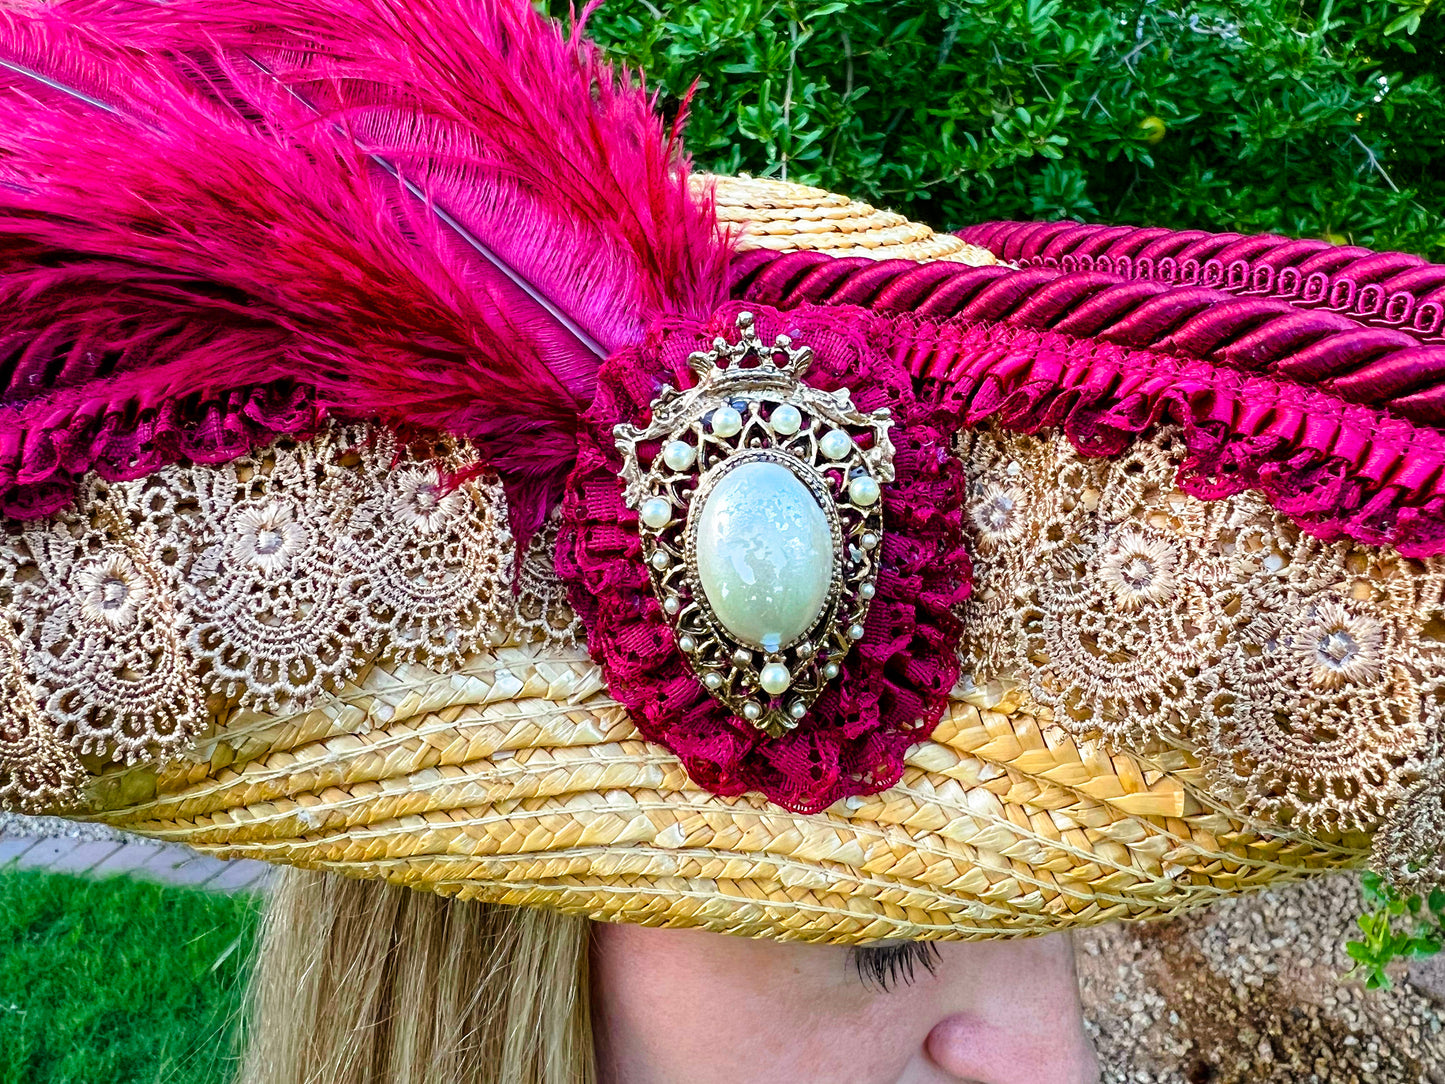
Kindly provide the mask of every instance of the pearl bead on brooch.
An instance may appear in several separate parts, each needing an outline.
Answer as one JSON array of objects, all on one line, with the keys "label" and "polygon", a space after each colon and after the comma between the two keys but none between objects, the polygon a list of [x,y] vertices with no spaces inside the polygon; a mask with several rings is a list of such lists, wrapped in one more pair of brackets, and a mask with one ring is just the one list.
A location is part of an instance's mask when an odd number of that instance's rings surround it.
[{"label": "pearl bead on brooch", "polygon": [[[827,683],[842,676],[842,660],[862,636],[879,564],[875,554],[884,530],[883,486],[894,478],[890,412],[858,410],[845,387],[823,392],[802,380],[813,363],[812,350],[781,333],[768,345],[759,338],[752,315],[738,315],[736,342],[718,335],[711,348],[688,356],[688,365],[700,379],[688,390],[667,386],[650,402],[645,427],[619,423],[614,429],[629,506],[637,511],[637,527],[654,591],[680,651],[706,691],[732,714],[774,735],[798,726]],[[643,447],[659,449],[650,463],[641,461]]]},{"label": "pearl bead on brooch", "polygon": [[856,505],[863,507],[870,507],[878,501],[881,495],[880,485],[872,477],[861,475],[852,479],[849,484],[848,491],[850,500]]},{"label": "pearl bead on brooch", "polygon": [[696,451],[691,444],[676,440],[668,443],[663,450],[662,457],[667,467],[674,471],[680,472],[688,470],[693,464],[696,458]]},{"label": "pearl bead on brooch", "polygon": [[721,438],[728,438],[737,434],[742,429],[742,419],[740,413],[730,405],[719,407],[713,414],[710,425],[710,429],[714,436]]},{"label": "pearl bead on brooch", "polygon": [[847,456],[853,447],[853,442],[850,436],[841,430],[833,429],[824,434],[819,443],[819,451],[830,460],[839,460]]},{"label": "pearl bead on brooch", "polygon": [[775,696],[785,691],[791,682],[791,675],[787,667],[779,663],[774,662],[764,666],[760,672],[759,679],[760,686],[765,692]]},{"label": "pearl bead on brooch", "polygon": [[797,408],[789,404],[781,404],[773,411],[770,419],[773,430],[781,436],[792,436],[800,430],[802,422],[801,415]]},{"label": "pearl bead on brooch", "polygon": [[672,518],[672,508],[670,502],[662,498],[655,497],[647,500],[642,505],[639,512],[639,517],[644,524],[654,529],[659,529],[665,526]]}]

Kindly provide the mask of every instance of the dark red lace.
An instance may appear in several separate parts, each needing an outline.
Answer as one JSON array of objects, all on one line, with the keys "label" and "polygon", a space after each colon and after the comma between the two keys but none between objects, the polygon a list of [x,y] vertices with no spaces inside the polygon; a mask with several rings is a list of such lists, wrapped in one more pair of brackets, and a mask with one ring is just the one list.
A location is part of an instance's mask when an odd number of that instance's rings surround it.
[{"label": "dark red lace", "polygon": [[233,391],[215,399],[169,398],[152,407],[140,408],[130,403],[118,410],[103,402],[79,407],[52,426],[6,426],[9,407],[0,407],[0,515],[20,519],[32,519],[54,514],[73,502],[78,481],[91,470],[112,481],[142,477],[172,462],[224,463],[282,435],[314,434],[322,416],[307,385],[275,384]]},{"label": "dark red lace", "polygon": [[889,407],[894,413],[897,481],[884,489],[885,534],[876,596],[866,622],[864,638],[845,659],[841,674],[793,731],[772,740],[709,698],[683,658],[649,584],[634,515],[623,503],[612,428],[621,421],[642,422],[664,379],[684,388],[694,382],[685,357],[731,331],[739,304],[723,307],[705,327],[681,326],[658,332],[642,349],[610,358],[599,375],[598,396],[584,421],[578,463],[564,499],[564,526],[557,549],[558,571],[569,583],[573,605],[588,627],[590,652],[604,665],[610,692],[629,709],[641,733],[677,753],[694,782],[717,794],[755,790],[787,808],[812,813],[850,795],[876,793],[900,779],[905,750],[933,731],[959,674],[957,647],[962,630],[953,608],[966,597],[972,579],[961,527],[964,478],[948,442],[956,423],[942,403],[922,403],[915,397],[910,377],[875,346],[858,314],[816,309],[784,314],[750,305],[764,342],[784,332],[815,350],[807,383],[828,390],[847,385],[861,410]]}]

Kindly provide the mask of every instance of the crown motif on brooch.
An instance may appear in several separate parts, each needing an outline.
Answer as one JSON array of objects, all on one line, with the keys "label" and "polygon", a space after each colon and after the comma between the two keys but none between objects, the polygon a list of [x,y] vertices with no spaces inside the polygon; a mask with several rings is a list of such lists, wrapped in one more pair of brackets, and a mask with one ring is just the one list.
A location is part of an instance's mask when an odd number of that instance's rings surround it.
[{"label": "crown motif on brooch", "polygon": [[648,426],[618,425],[613,432],[621,454],[625,501],[638,513],[638,528],[654,592],[674,632],[678,648],[709,693],[738,717],[774,735],[797,726],[865,632],[866,613],[874,596],[883,536],[883,486],[894,480],[890,411],[861,412],[846,387],[826,392],[801,382],[813,359],[813,350],[780,334],[770,346],[759,339],[750,313],[737,315],[735,343],[719,336],[710,350],[692,353],[687,362],[700,381],[687,390],[665,388],[652,403]]},{"label": "crown motif on brooch", "polygon": [[[688,366],[719,395],[733,384],[754,384],[775,380],[779,386],[795,384],[805,376],[814,358],[811,346],[795,346],[790,336],[784,334],[776,337],[771,347],[765,346],[758,337],[751,314],[744,312],[737,318],[738,342],[732,343],[722,336],[715,338],[711,350],[694,352],[688,356]],[[781,365],[777,360],[780,355],[784,359]]]}]

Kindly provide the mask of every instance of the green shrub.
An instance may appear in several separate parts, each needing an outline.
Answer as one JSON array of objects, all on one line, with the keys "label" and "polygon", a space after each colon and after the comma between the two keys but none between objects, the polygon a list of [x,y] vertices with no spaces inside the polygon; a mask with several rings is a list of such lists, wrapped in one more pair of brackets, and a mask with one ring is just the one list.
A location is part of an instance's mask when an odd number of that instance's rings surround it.
[{"label": "green shrub", "polygon": [[1322,0],[1309,6],[1276,0],[1168,5],[1144,1],[1096,4],[1047,0],[610,0],[590,19],[590,31],[612,54],[643,71],[670,111],[697,81],[687,140],[700,168],[778,177],[831,187],[946,228],[993,218],[1077,218],[1188,228],[1281,232],[1413,251],[1445,260],[1445,24],[1433,0]]},{"label": "green shrub", "polygon": [[1445,890],[1433,889],[1426,895],[1403,895],[1386,884],[1380,876],[1367,871],[1361,878],[1366,910],[1356,920],[1362,938],[1346,942],[1347,953],[1355,965],[1350,976],[1363,980],[1367,989],[1388,989],[1392,982],[1386,968],[1394,961],[1420,959],[1438,954],[1445,945]]}]

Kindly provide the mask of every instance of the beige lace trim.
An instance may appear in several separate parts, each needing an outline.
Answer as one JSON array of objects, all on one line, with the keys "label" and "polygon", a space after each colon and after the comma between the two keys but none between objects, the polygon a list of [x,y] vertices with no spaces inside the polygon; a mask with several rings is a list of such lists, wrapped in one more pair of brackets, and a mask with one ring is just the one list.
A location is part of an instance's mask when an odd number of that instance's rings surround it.
[{"label": "beige lace trim", "polygon": [[[1445,560],[1410,561],[1393,552],[1309,539],[1252,493],[1216,503],[1194,500],[1173,485],[1184,444],[1167,430],[1116,459],[1084,459],[1059,436],[1005,436],[986,430],[960,434],[957,447],[971,481],[967,520],[975,562],[976,594],[966,606],[965,662],[976,685],[1007,685],[1069,732],[1135,748],[1160,739],[1199,751],[1222,801],[1241,813],[1322,835],[1376,832],[1376,866],[1406,883],[1444,883],[1441,714],[1445,707]],[[0,535],[0,801],[31,810],[74,800],[83,756],[126,762],[162,757],[185,745],[231,707],[296,708],[352,677],[377,654],[444,668],[485,641],[581,642],[580,628],[552,567],[555,522],[536,537],[522,560],[519,593],[510,591],[514,555],[502,489],[490,475],[447,485],[476,471],[475,453],[458,443],[403,448],[378,428],[335,428],[308,442],[285,442],[223,466],[172,467],[130,483],[90,482],[76,510]]]},{"label": "beige lace trim", "polygon": [[975,682],[1016,681],[1028,700],[1076,736],[1098,734],[1122,747],[1158,738],[1197,747],[1222,797],[1244,814],[1326,835],[1387,828],[1380,833],[1380,863],[1396,870],[1418,865],[1441,839],[1439,740],[1445,665],[1445,560],[1407,561],[1389,548],[1369,549],[1306,537],[1254,493],[1209,503],[1186,496],[1173,484],[1185,447],[1176,433],[1165,431],[1116,459],[1085,459],[1060,436],[1006,436],[984,431],[960,434],[957,446],[971,481],[967,517],[975,563],[976,593],[967,605],[965,659]]},{"label": "beige lace trim", "polygon": [[1399,887],[1413,892],[1445,887],[1445,773],[1438,758],[1433,763],[1432,773],[1417,784],[1400,802],[1396,809],[1373,838],[1369,866]]},{"label": "beige lace trim", "polygon": [[76,753],[58,739],[40,709],[21,663],[22,649],[15,635],[16,621],[12,610],[0,608],[0,807],[27,812],[37,812],[68,800],[84,777]]},{"label": "beige lace trim", "polygon": [[580,621],[568,601],[566,587],[556,573],[554,556],[560,524],[560,512],[550,517],[530,541],[521,565],[513,623],[516,637],[525,642],[553,642],[565,645],[586,644],[586,637]]},{"label": "beige lace trim", "polygon": [[447,666],[507,626],[511,613],[512,544],[501,486],[490,475],[452,486],[450,479],[476,471],[476,455],[458,442],[404,448],[380,428],[336,427],[307,442],[285,441],[222,466],[169,467],[137,481],[113,484],[92,480],[75,510],[0,535],[0,602],[13,617],[14,636],[0,641],[0,754],[0,790],[9,805],[36,807],[74,799],[76,754],[128,763],[167,754],[185,745],[232,704],[264,710],[301,705],[356,674],[379,651],[396,660]]}]

